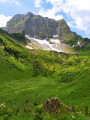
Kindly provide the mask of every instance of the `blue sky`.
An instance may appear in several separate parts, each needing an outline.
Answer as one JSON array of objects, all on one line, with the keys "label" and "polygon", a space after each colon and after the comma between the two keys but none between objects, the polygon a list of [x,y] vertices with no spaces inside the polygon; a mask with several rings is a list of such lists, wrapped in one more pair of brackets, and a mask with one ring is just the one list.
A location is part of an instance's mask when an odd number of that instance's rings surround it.
[{"label": "blue sky", "polygon": [[35,14],[38,14],[43,16],[46,17],[52,18],[58,20],[63,18],[64,19],[65,19],[71,30],[84,37],[89,37],[90,39],[90,0],[0,0],[0,27],[1,27],[5,26],[7,21],[12,18],[15,14],[25,14],[30,11],[31,12]]}]

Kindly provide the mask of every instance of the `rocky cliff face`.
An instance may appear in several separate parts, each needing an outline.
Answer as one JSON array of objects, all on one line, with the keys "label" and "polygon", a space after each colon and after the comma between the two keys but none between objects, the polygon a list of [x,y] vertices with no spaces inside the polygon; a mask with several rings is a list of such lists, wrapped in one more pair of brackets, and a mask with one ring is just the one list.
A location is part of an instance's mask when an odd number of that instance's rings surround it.
[{"label": "rocky cliff face", "polygon": [[32,17],[30,13],[28,13],[29,18],[28,19],[25,24],[25,34],[29,34],[30,35],[38,37],[36,36],[38,36],[42,38],[47,37],[45,36],[49,37],[52,36],[52,35],[57,33],[57,29],[56,31],[57,27],[57,22],[54,20],[48,18],[44,18],[38,15],[36,16],[37,15],[32,15]]},{"label": "rocky cliff face", "polygon": [[22,31],[26,32],[24,33],[29,35],[29,36],[38,38],[43,39],[48,38],[52,38],[53,35],[59,35],[57,36],[61,39],[64,39],[69,37],[73,35],[71,34],[75,34],[72,32],[71,32],[67,24],[64,19],[57,21],[53,19],[50,19],[46,17],[45,18],[39,15],[35,15],[29,12],[30,13],[25,14],[27,15],[22,15],[18,14],[16,15],[7,23],[6,30],[7,31],[10,33],[17,33]]}]

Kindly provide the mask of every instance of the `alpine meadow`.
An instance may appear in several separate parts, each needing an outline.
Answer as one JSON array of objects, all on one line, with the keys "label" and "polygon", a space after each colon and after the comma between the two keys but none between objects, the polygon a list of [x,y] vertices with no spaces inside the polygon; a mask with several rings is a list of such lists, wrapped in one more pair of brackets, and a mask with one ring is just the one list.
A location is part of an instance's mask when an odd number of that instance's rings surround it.
[{"label": "alpine meadow", "polygon": [[7,23],[6,27],[0,28],[0,120],[90,120],[90,39],[82,37],[76,33],[71,31],[67,23],[64,19],[57,20],[45,17],[28,12],[27,14],[18,14],[11,18]]}]

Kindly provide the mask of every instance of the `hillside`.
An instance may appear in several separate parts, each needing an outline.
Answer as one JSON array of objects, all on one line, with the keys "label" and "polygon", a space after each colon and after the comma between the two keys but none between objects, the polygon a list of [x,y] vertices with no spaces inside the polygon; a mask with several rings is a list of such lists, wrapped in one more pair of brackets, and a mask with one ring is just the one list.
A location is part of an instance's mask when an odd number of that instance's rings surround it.
[{"label": "hillside", "polygon": [[29,39],[28,43],[24,42],[26,43],[26,47],[30,49],[48,50],[53,51],[64,52],[69,53],[73,53],[73,51],[71,49],[73,48],[77,50],[81,49],[79,48],[90,46],[90,39],[86,38],[83,38],[75,33],[76,32],[72,32],[64,19],[59,20],[57,21],[53,19],[50,19],[46,17],[43,17],[39,15],[34,15],[33,13],[29,12],[26,15],[22,14],[18,14],[14,16],[11,20],[7,22],[6,28],[4,28],[7,32],[12,33],[13,33],[15,37],[15,33],[21,33],[25,34],[25,36]]},{"label": "hillside", "polygon": [[[28,49],[25,47],[27,40],[23,35],[24,34],[15,34],[15,35],[7,33],[6,31],[0,30],[0,113],[1,111],[0,116],[2,120],[9,119],[18,120],[16,119],[22,120],[22,118],[26,120],[27,119],[28,120],[29,118],[33,120],[36,117],[40,119],[40,117],[44,120],[57,120],[61,118],[61,119],[72,120],[74,115],[75,119],[85,120],[88,120],[90,115],[87,111],[87,107],[84,106],[88,105],[88,111],[90,111],[90,92],[89,94],[90,88],[90,53],[89,46],[86,50],[86,48],[79,49],[81,50],[76,54],[70,54],[52,51],[37,50],[33,49],[32,50]],[[43,109],[42,104],[45,103],[48,98],[55,98],[58,97],[65,104],[69,107],[72,107],[76,112],[77,113],[68,112],[62,108],[59,109],[62,111],[60,114],[55,114],[43,113],[42,110]],[[28,106],[27,108],[27,100],[29,101]],[[2,104],[4,104],[4,107],[2,107]],[[36,109],[34,105],[34,104],[36,104]],[[25,107],[26,112],[22,110],[24,110]],[[34,112],[32,112],[28,111],[30,110]],[[26,103],[26,108],[25,106]]]}]

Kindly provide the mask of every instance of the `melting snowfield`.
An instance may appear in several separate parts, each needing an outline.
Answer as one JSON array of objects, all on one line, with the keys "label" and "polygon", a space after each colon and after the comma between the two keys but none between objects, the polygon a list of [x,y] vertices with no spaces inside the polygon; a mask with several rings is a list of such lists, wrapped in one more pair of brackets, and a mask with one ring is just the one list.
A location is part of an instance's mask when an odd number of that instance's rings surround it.
[{"label": "melting snowfield", "polygon": [[[28,35],[24,35],[32,42],[30,43],[29,43],[25,46],[29,49],[36,49],[49,50],[53,51],[62,52],[68,53],[68,51],[69,47],[64,44],[60,43],[60,40],[56,38],[49,39],[51,40],[49,41],[45,40],[47,39],[42,40],[30,37]],[[55,36],[56,36],[56,35],[55,34]]]}]

